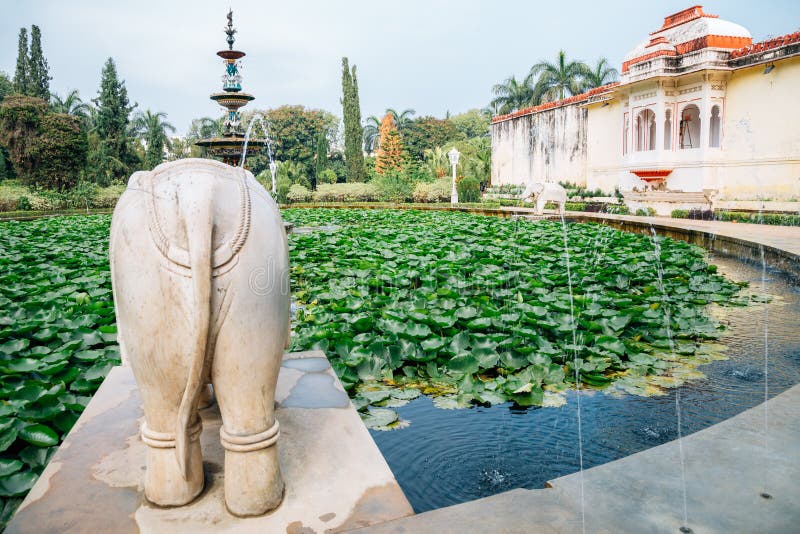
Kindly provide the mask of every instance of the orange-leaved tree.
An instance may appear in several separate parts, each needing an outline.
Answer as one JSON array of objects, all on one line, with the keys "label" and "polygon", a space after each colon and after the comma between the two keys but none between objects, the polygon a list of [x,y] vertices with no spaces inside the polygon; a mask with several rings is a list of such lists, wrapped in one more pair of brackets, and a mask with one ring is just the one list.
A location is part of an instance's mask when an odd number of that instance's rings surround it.
[{"label": "orange-leaved tree", "polygon": [[393,117],[389,112],[381,120],[379,131],[380,135],[380,146],[376,154],[375,169],[376,173],[383,174],[391,170],[401,170],[403,163],[403,145]]}]

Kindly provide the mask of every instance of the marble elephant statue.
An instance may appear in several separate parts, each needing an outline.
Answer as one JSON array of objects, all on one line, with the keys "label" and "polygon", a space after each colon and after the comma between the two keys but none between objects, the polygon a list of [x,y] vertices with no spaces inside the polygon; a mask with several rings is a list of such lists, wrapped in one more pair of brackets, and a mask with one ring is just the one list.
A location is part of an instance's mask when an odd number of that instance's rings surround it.
[{"label": "marble elephant statue", "polygon": [[198,413],[199,396],[208,383],[212,383],[222,417],[221,442],[225,450],[225,501],[230,512],[243,516],[264,514],[281,504],[284,486],[278,462],[277,445],[279,426],[274,414],[274,395],[283,352],[288,340],[290,310],[288,248],[284,227],[275,202],[248,171],[208,159],[183,159],[133,174],[115,209],[111,223],[110,252],[112,282],[123,362],[130,365],[141,394],[145,420],[140,432],[148,452],[144,487],[147,498],[158,505],[176,506],[188,503],[202,491],[204,482],[200,444],[201,420]]},{"label": "marble elephant statue", "polygon": [[565,211],[565,205],[567,198],[566,190],[560,184],[551,182],[546,182],[542,183],[534,183],[527,186],[523,196],[523,200],[527,200],[531,197],[535,197],[535,209],[537,214],[542,215],[547,202],[556,202],[559,207],[559,212],[563,214]]}]

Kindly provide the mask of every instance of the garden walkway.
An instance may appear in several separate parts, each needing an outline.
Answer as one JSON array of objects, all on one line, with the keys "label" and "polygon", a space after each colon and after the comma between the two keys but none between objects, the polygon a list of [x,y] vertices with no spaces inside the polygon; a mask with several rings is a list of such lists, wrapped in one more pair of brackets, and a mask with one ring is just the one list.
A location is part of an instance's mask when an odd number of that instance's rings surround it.
[{"label": "garden walkway", "polygon": [[568,216],[578,216],[600,220],[618,220],[634,222],[645,224],[663,225],[688,230],[711,233],[717,235],[747,241],[757,241],[765,245],[792,253],[800,256],[800,227],[794,226],[779,226],[717,221],[710,221],[668,218],[669,217],[649,217],[578,212],[568,212]]}]

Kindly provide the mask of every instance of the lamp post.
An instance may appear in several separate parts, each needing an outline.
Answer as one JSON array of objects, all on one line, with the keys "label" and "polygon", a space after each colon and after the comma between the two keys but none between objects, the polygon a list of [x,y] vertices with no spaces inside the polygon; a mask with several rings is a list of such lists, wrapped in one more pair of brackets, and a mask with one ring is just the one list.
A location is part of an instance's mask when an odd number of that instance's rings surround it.
[{"label": "lamp post", "polygon": [[452,181],[451,200],[451,204],[454,205],[458,203],[458,197],[456,185],[456,167],[458,163],[460,154],[458,150],[454,146],[451,151],[448,152],[448,156],[452,167]]},{"label": "lamp post", "polygon": [[272,193],[273,197],[276,196],[277,191],[276,190],[276,177],[277,165],[274,161],[270,161],[269,165],[269,169],[271,174],[272,184]]}]

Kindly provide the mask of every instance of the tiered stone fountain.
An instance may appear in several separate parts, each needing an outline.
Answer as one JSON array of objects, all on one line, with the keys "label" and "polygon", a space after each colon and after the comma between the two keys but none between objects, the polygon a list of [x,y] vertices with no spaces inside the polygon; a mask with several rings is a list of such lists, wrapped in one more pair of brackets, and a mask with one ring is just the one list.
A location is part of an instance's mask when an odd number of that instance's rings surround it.
[{"label": "tiered stone fountain", "polygon": [[[216,53],[223,59],[226,71],[222,77],[223,91],[211,94],[210,98],[226,109],[225,119],[220,136],[216,137],[203,139],[196,142],[197,146],[206,147],[209,156],[215,157],[232,166],[238,166],[242,158],[246,138],[239,110],[255,98],[252,94],[243,92],[241,83],[242,77],[239,71],[240,64],[239,60],[245,56],[245,52],[233,49],[235,29],[232,20],[232,10],[227,15],[228,22],[225,31],[229,48]],[[258,152],[269,143],[266,139],[251,139],[247,140],[247,147],[250,154]]]}]

